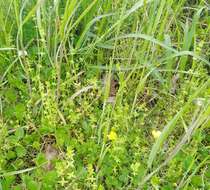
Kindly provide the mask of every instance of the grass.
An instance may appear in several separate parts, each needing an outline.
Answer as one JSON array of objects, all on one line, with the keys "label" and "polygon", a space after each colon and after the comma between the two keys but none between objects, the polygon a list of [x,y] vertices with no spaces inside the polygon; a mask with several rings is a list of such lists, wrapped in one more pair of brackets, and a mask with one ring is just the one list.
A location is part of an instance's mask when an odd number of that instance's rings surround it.
[{"label": "grass", "polygon": [[182,0],[178,1],[168,0],[66,0],[9,0],[5,1],[0,0],[0,186],[0,190],[46,190],[63,189],[70,190],[89,189],[93,190],[118,189],[192,190],[199,189],[206,190],[210,189],[210,129],[210,44],[210,3],[206,0]]}]

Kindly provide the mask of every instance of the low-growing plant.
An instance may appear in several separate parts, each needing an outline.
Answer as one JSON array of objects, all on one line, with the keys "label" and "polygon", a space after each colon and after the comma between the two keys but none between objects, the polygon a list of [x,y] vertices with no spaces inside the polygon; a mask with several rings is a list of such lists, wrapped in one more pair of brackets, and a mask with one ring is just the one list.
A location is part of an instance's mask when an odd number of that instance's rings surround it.
[{"label": "low-growing plant", "polygon": [[89,189],[93,190],[120,189],[190,190],[199,189],[210,190],[210,140],[210,81],[209,77],[210,71],[210,6],[207,0],[196,1],[182,0],[178,1],[168,0],[53,0],[0,0],[0,190],[52,190],[56,189],[77,190]]}]

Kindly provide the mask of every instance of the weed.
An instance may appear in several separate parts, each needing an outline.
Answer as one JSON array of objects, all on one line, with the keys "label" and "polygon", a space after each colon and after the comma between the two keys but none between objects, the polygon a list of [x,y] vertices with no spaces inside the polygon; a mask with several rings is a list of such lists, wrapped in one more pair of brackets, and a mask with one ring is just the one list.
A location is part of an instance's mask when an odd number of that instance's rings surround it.
[{"label": "weed", "polygon": [[209,131],[210,123],[210,81],[209,77],[210,65],[210,25],[209,4],[207,0],[196,1],[182,0],[178,1],[168,0],[59,0],[0,0],[0,185],[0,189],[7,190],[45,190],[64,189],[68,190],[85,189],[101,190],[110,189],[157,189],[165,190],[210,189],[210,155],[210,135]]}]

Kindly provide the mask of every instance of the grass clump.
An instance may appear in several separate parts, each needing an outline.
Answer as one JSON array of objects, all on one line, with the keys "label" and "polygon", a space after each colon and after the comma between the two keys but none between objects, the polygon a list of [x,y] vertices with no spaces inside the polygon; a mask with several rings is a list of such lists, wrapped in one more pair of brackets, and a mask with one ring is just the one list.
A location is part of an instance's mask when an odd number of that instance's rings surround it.
[{"label": "grass clump", "polygon": [[28,190],[81,189],[156,189],[167,190],[210,189],[210,171],[209,167],[210,135],[209,131],[210,123],[210,45],[210,18],[208,1],[168,0],[78,0],[9,0],[5,1],[0,0],[0,139],[0,189]]}]

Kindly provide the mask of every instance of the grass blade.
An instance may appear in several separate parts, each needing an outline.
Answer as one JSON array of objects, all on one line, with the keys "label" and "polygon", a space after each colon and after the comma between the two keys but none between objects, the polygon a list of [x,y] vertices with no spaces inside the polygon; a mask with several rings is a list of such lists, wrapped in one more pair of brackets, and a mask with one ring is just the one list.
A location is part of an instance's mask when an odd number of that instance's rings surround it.
[{"label": "grass blade", "polygon": [[176,126],[176,124],[178,120],[184,113],[189,107],[191,103],[196,97],[196,96],[204,90],[206,89],[206,88],[210,83],[210,78],[204,85],[200,87],[200,89],[195,92],[189,99],[187,103],[185,105],[175,116],[164,128],[162,132],[160,137],[157,140],[153,146],[149,156],[148,163],[147,167],[150,168],[152,167],[153,162],[155,159],[159,150],[165,141]]}]

